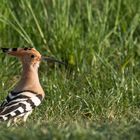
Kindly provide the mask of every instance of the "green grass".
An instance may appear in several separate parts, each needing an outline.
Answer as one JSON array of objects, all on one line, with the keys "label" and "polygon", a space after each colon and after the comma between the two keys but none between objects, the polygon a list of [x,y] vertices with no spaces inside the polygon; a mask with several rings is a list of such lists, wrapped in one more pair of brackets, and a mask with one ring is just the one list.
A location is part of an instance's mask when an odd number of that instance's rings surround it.
[{"label": "green grass", "polygon": [[[105,140],[109,139],[118,140],[123,139],[138,140],[140,136],[140,60],[140,4],[139,0],[128,0],[126,1],[118,0],[36,0],[0,0],[0,47],[14,47],[33,46],[44,55],[54,56],[68,64],[67,67],[57,65],[42,63],[39,72],[40,76],[40,80],[45,91],[46,97],[41,106],[37,108],[29,118],[26,124],[22,125],[14,126],[7,128],[5,123],[0,123],[0,139],[5,140],[32,139],[36,140],[57,139],[87,140],[94,139],[101,139]],[[1,53],[0,58],[0,77],[1,81],[0,86],[0,100],[2,101],[12,89],[20,77],[21,66],[17,59],[5,55]]]}]

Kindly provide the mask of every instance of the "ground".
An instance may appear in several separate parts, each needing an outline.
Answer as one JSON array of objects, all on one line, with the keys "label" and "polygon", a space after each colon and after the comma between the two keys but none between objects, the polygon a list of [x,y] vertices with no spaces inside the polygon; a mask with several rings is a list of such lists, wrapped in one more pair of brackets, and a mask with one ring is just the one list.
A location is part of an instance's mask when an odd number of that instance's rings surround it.
[{"label": "ground", "polygon": [[[68,65],[62,66],[55,64],[42,62],[39,71],[40,81],[42,86],[46,93],[46,97],[40,106],[36,108],[25,124],[21,123],[7,128],[5,123],[0,123],[0,139],[5,140],[32,139],[36,140],[57,139],[70,139],[75,140],[79,139],[84,140],[96,139],[131,140],[138,140],[140,136],[140,75],[139,66],[140,68],[140,39],[139,35],[140,31],[140,11],[139,9],[140,5],[139,0],[126,0],[128,1],[114,0],[111,1],[107,0],[61,0],[57,1],[53,0],[34,0],[16,1],[0,0],[0,47],[22,47],[27,46],[35,47],[42,55],[54,57],[65,62]],[[16,58],[7,56],[0,51],[0,72],[0,77],[1,81],[0,88],[0,101],[2,101],[18,81],[22,70],[21,65]]]}]

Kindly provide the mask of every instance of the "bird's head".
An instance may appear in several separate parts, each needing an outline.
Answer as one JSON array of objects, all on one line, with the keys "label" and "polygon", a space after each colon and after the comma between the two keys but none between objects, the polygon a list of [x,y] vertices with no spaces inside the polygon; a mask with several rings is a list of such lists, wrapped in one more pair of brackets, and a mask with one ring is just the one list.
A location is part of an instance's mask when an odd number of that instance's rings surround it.
[{"label": "bird's head", "polygon": [[32,66],[36,65],[40,65],[38,64],[43,60],[47,61],[56,62],[61,64],[65,64],[64,63],[53,58],[49,57],[45,57],[40,54],[35,48],[1,48],[3,52],[16,57],[20,59],[24,65],[34,65]]}]

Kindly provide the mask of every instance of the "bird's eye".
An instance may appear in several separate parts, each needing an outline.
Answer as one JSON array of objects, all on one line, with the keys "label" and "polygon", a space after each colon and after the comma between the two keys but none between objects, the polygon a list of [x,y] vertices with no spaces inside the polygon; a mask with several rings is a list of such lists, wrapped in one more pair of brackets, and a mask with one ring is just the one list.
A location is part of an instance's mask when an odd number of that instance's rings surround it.
[{"label": "bird's eye", "polygon": [[34,58],[36,56],[32,55],[31,54],[31,58]]}]

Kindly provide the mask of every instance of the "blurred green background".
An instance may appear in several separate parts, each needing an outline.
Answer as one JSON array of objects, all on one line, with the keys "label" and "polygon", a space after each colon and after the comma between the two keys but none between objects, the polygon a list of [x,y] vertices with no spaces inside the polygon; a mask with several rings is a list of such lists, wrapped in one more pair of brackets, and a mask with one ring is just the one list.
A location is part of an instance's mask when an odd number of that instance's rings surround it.
[{"label": "blurred green background", "polygon": [[[139,139],[140,135],[140,59],[140,4],[139,0],[63,0],[0,0],[0,47],[5,47],[9,48],[18,47],[34,47],[42,54],[46,56],[52,56],[67,63],[67,67],[42,62],[39,73],[41,83],[46,93],[46,97],[41,106],[37,108],[29,118],[26,124],[21,124],[7,128],[5,123],[0,124],[0,140],[32,139],[36,140],[57,139],[89,139],[120,139]],[[1,52],[0,57],[0,77],[1,81],[0,86],[0,98],[1,102],[18,81],[21,73],[21,66],[18,60],[15,58],[7,56]]]}]

